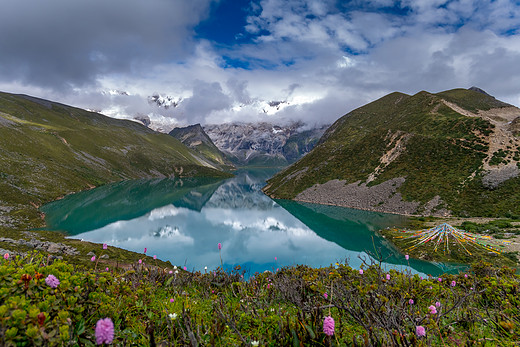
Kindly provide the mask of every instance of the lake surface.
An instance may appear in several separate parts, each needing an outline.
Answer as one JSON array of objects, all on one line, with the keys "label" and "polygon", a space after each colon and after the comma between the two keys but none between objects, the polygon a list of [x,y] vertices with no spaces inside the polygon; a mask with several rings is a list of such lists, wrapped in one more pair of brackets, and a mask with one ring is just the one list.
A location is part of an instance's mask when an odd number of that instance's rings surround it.
[{"label": "lake surface", "polygon": [[[65,231],[71,237],[118,247],[141,253],[145,246],[148,250],[147,254],[192,270],[213,269],[221,265],[220,255],[225,269],[240,265],[250,273],[272,270],[289,265],[304,264],[314,267],[326,266],[347,260],[350,266],[358,269],[362,264],[360,257],[369,261],[369,255],[378,252],[383,255],[385,266],[425,274],[437,275],[446,271],[455,272],[460,268],[417,260],[408,261],[387,241],[375,232],[385,227],[404,226],[408,221],[401,216],[336,207],[282,200],[272,200],[261,192],[266,180],[274,174],[276,169],[236,171],[236,177],[226,180],[205,178],[161,179],[127,181],[108,185],[71,195],[42,207],[49,229]],[[219,255],[218,243],[223,245]]]}]

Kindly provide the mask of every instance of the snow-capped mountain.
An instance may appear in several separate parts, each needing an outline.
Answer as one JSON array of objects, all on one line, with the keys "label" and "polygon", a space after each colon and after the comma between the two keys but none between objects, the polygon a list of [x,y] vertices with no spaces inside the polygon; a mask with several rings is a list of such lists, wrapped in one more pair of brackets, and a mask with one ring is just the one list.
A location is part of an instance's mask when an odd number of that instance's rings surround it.
[{"label": "snow-capped mountain", "polygon": [[215,145],[233,161],[240,165],[285,165],[298,159],[312,149],[328,126],[322,126],[310,129],[304,123],[296,122],[286,126],[275,125],[270,123],[262,122],[260,123],[229,123],[214,125],[208,125],[203,128]]},{"label": "snow-capped mountain", "polygon": [[152,94],[154,95],[148,96],[147,100],[149,104],[164,108],[165,109],[174,108],[178,106],[181,101],[182,103],[182,98],[180,98],[176,99],[170,96],[166,96],[156,93]]}]

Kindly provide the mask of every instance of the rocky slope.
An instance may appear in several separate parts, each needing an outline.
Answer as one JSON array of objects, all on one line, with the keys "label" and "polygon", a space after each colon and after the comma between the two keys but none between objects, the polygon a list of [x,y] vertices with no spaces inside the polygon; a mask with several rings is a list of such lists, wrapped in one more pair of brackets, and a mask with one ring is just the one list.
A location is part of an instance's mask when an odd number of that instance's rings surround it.
[{"label": "rocky slope", "polygon": [[520,139],[517,127],[520,121],[520,109],[502,102],[476,88],[469,90],[457,89],[434,94],[423,91],[412,96],[401,93],[393,93],[353,111],[336,121],[325,133],[316,147],[309,154],[268,181],[264,191],[272,197],[328,204],[392,213],[434,215],[492,216],[520,215],[519,173],[520,149]]},{"label": "rocky slope", "polygon": [[238,165],[282,166],[295,161],[310,151],[317,142],[324,132],[327,126],[318,127],[307,130],[303,123],[296,123],[286,126],[273,125],[273,124],[263,122],[261,123],[229,123],[217,125],[206,125],[204,129],[215,145],[231,159],[231,161]]},{"label": "rocky slope", "polygon": [[207,164],[217,168],[228,169],[232,169],[233,165],[227,158],[215,145],[205,132],[200,124],[196,124],[185,127],[174,128],[169,134],[180,141],[187,146],[200,154],[207,162]]},{"label": "rocky slope", "polygon": [[86,189],[106,183],[128,179],[155,177],[215,176],[224,177],[230,176],[210,167],[201,159],[199,154],[189,149],[173,137],[158,133],[133,121],[118,120],[95,113],[44,100],[26,96],[0,93],[0,227],[16,228],[25,225],[41,225],[40,216],[37,207],[68,193]]}]

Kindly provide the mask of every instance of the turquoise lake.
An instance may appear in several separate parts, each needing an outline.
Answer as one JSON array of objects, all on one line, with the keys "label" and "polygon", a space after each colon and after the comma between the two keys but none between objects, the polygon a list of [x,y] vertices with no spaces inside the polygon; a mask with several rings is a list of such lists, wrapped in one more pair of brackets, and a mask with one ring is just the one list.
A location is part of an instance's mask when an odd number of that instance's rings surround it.
[{"label": "turquoise lake", "polygon": [[[424,274],[438,275],[444,272],[457,272],[461,267],[416,260],[408,260],[376,231],[384,228],[406,226],[408,220],[401,216],[336,207],[282,200],[272,200],[261,192],[266,180],[274,174],[277,170],[239,170],[234,178],[223,180],[206,178],[160,179],[126,181],[105,186],[71,195],[42,207],[48,229],[64,231],[70,237],[98,243],[102,243],[141,253],[147,248],[147,254],[191,270],[213,269],[220,266],[220,254],[224,265],[228,269],[240,264],[250,274],[297,264],[319,267],[347,261],[351,267],[360,268],[363,259],[370,263],[370,254],[381,254],[384,267]],[[221,254],[216,246],[222,244]]]}]

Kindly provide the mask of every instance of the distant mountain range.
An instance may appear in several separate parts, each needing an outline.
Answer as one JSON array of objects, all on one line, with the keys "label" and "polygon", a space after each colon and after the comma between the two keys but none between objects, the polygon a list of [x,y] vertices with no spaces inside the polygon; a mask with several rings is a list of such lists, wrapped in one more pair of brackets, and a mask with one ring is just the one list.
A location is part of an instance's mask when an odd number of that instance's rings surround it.
[{"label": "distant mountain range", "polygon": [[396,92],[357,109],[340,118],[325,133],[317,145],[310,153],[269,180],[264,190],[271,197],[343,206],[376,211],[406,214],[474,216],[503,216],[520,215],[520,109],[497,100],[477,87],[468,89],[456,89],[434,94],[423,91],[412,96]]},{"label": "distant mountain range", "polygon": [[328,126],[321,126],[309,129],[305,124],[299,122],[284,126],[276,125],[269,123],[263,122],[261,123],[229,123],[204,126],[204,130],[214,143],[235,165],[266,166],[284,166],[297,160],[310,151],[319,140]]}]

